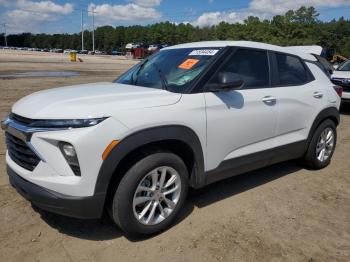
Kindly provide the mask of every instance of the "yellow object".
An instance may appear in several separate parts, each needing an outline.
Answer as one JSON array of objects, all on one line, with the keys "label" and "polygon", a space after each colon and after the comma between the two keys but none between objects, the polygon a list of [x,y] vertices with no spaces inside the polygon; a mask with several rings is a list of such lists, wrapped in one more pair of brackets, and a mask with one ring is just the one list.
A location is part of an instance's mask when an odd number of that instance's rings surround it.
[{"label": "yellow object", "polygon": [[102,159],[105,160],[110,152],[119,142],[118,140],[113,140],[106,148],[103,153],[102,155]]},{"label": "yellow object", "polygon": [[77,53],[75,52],[70,52],[70,61],[72,62],[76,62],[77,57]]}]

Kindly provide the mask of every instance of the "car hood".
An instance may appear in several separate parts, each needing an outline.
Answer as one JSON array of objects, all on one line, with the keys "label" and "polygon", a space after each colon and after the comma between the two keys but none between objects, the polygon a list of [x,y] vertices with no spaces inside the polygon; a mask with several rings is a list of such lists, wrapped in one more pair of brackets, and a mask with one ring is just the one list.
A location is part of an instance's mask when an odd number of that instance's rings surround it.
[{"label": "car hood", "polygon": [[124,110],[129,110],[163,106],[174,104],[178,102],[182,94],[168,92],[164,90],[106,82],[97,83],[77,85],[51,89],[37,92],[23,98],[18,101],[12,108],[13,113],[32,119],[75,119],[92,118],[110,116],[117,112]]},{"label": "car hood", "polygon": [[334,71],[331,77],[332,78],[350,78],[350,71]]}]

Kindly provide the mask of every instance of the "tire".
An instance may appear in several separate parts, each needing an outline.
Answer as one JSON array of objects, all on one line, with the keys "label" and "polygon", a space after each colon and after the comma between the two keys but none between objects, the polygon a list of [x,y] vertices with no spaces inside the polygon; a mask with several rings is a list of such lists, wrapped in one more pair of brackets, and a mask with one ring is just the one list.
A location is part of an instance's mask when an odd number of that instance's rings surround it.
[{"label": "tire", "polygon": [[[335,124],[332,120],[328,119],[320,124],[316,129],[311,139],[308,149],[304,158],[304,162],[306,166],[312,169],[321,169],[329,165],[334,152],[336,146],[337,136],[336,128]],[[321,155],[317,153],[321,148],[320,146],[322,141],[321,135],[328,133],[327,130],[332,132],[333,136],[333,140],[332,144],[333,144],[331,151],[327,154],[325,154],[326,158],[322,159]],[[324,150],[328,150],[328,146],[325,146]]]},{"label": "tire", "polygon": [[[124,175],[116,189],[111,205],[110,213],[114,222],[128,235],[147,235],[161,232],[171,225],[181,209],[187,196],[188,188],[188,172],[186,166],[181,158],[173,153],[154,153],[140,160],[131,167]],[[163,173],[165,173],[163,187],[160,187],[161,183],[161,178]],[[137,204],[140,199],[149,199]],[[153,210],[154,217],[150,219],[150,215]],[[171,190],[175,191],[172,193],[167,193]],[[160,189],[154,189],[155,185]],[[153,181],[154,176],[158,178]],[[142,212],[147,209],[146,214]],[[163,213],[160,212],[163,208]]]}]

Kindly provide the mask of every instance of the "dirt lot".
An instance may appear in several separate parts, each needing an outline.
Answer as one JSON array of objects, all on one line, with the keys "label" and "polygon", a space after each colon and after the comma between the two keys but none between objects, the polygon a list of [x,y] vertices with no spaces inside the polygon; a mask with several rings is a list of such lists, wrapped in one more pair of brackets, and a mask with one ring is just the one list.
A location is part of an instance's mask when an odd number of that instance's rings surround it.
[{"label": "dirt lot", "polygon": [[[100,220],[79,220],[46,213],[33,207],[26,201],[9,185],[5,169],[5,149],[3,132],[0,133],[0,261],[187,261],[350,261],[350,105],[342,108],[341,123],[338,129],[338,145],[331,165],[322,171],[310,171],[304,169],[294,161],[280,164],[236,177],[211,185],[203,189],[191,192],[186,205],[175,226],[162,234],[146,239],[128,239],[111,222],[107,216]],[[112,80],[135,62],[119,58],[85,57],[83,63],[68,63],[68,58],[60,54],[36,54],[29,52],[7,51],[0,50],[0,74],[11,72],[67,70],[80,72],[80,76],[60,78],[53,77],[29,78],[0,78],[0,118],[4,117],[10,110],[11,105],[19,98],[38,90],[72,84]]]}]

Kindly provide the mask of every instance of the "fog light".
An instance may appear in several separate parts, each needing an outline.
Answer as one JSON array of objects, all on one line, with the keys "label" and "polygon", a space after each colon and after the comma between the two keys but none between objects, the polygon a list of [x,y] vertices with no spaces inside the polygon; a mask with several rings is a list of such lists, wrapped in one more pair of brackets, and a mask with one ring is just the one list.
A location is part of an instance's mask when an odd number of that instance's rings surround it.
[{"label": "fog light", "polygon": [[76,153],[74,148],[71,144],[65,143],[62,145],[62,149],[64,153],[67,157],[76,157]]},{"label": "fog light", "polygon": [[61,151],[67,162],[71,168],[73,172],[76,176],[80,176],[81,175],[80,168],[76,152],[74,146],[69,143],[65,142],[60,142],[59,145]]}]

